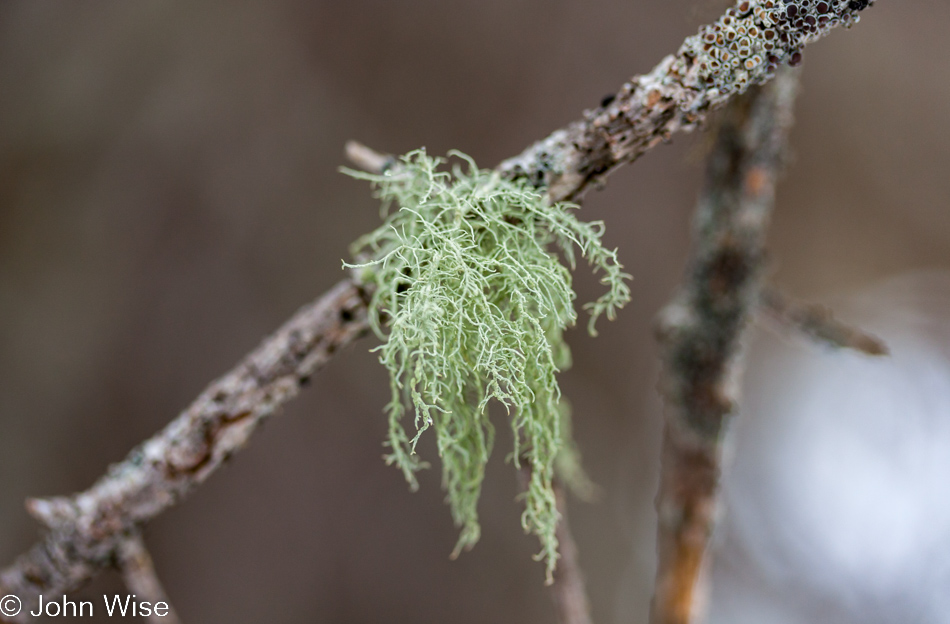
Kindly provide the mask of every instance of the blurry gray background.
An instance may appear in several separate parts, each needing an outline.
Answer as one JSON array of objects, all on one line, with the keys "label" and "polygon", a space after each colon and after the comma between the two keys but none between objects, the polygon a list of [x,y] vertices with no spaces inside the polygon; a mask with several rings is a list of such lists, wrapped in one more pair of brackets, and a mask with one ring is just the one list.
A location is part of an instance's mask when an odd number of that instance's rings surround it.
[{"label": "blurry gray background", "polygon": [[[378,209],[365,185],[336,173],[347,138],[398,154],[423,145],[434,155],[460,148],[488,168],[579,115],[635,73],[648,70],[726,5],[720,0],[452,0],[55,2],[26,0],[0,3],[0,566],[33,543],[39,530],[22,509],[26,496],[63,494],[85,488],[112,462],[159,428],[292,312],[340,279],[349,242],[378,223]],[[503,461],[511,440],[500,434],[481,505],[483,541],[455,563],[447,560],[456,536],[433,469],[416,495],[381,459],[387,379],[365,340],[342,354],[224,470],[186,502],[150,526],[146,537],[168,591],[185,622],[481,623],[554,621],[541,565],[530,560],[537,541],[521,534],[515,474]],[[950,5],[944,0],[879,0],[852,32],[840,32],[807,49],[792,167],[781,187],[772,240],[775,280],[797,296],[820,299],[906,269],[950,266],[950,121],[950,65],[946,50]],[[655,555],[653,506],[660,428],[652,318],[676,287],[685,257],[689,218],[701,178],[704,138],[681,135],[615,175],[605,191],[588,196],[583,217],[607,221],[607,240],[634,276],[632,304],[595,340],[573,331],[574,369],[563,375],[563,388],[575,407],[576,435],[590,473],[606,490],[600,503],[571,505],[572,519],[598,623],[646,622]],[[76,598],[120,590],[117,578],[107,575]],[[597,283],[581,271],[576,280],[581,299],[597,296]]]}]

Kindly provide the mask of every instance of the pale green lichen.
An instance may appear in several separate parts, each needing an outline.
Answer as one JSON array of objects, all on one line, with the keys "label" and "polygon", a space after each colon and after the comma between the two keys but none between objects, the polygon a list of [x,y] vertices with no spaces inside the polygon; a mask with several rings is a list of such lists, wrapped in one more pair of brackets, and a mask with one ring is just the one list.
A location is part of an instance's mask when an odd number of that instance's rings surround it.
[{"label": "pale green lichen", "polygon": [[[462,529],[455,553],[479,540],[477,503],[495,433],[486,409],[493,398],[506,407],[514,434],[513,463],[526,465],[530,477],[521,524],[539,537],[549,578],[558,558],[555,532],[558,516],[552,484],[556,464],[567,482],[585,483],[569,433],[566,406],[561,403],[556,373],[569,365],[570,354],[562,332],[576,321],[570,270],[559,260],[558,251],[573,269],[576,249],[602,274],[609,291],[589,305],[591,335],[599,315],[610,317],[629,300],[630,292],[615,253],[602,247],[603,224],[578,221],[570,204],[548,205],[538,190],[477,168],[471,158],[457,152],[449,154],[467,163],[467,169],[441,170],[444,161],[417,149],[381,176],[345,170],[351,176],[372,181],[383,204],[384,225],[352,245],[362,280],[373,288],[369,317],[378,336],[385,342],[376,350],[392,378],[387,463],[398,465],[413,488],[417,487],[415,472],[425,465],[414,452],[421,433],[433,427],[443,467],[443,483],[456,525]],[[402,421],[408,404],[415,410],[415,434],[407,432]]]}]

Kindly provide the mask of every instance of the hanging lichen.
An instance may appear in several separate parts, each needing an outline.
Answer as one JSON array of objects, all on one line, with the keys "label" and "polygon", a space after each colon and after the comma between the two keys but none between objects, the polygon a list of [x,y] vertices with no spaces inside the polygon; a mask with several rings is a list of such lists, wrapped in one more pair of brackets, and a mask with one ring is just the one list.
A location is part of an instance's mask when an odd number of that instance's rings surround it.
[{"label": "hanging lichen", "polygon": [[[603,223],[582,223],[571,213],[576,206],[562,203],[549,206],[537,190],[477,168],[472,160],[461,153],[449,153],[469,164],[466,172],[458,165],[450,171],[439,170],[444,161],[415,150],[381,176],[345,170],[351,176],[372,181],[383,204],[384,225],[352,245],[362,279],[373,288],[369,319],[383,342],[376,350],[391,376],[392,397],[387,409],[389,417],[388,463],[398,465],[413,488],[417,487],[415,472],[425,465],[414,452],[417,440],[428,428],[434,429],[443,468],[443,482],[454,520],[462,530],[455,552],[475,544],[480,534],[476,506],[495,434],[486,409],[492,398],[507,408],[514,436],[513,462],[531,468],[522,522],[525,529],[539,536],[549,578],[558,557],[555,530],[558,517],[552,485],[556,460],[570,478],[574,454],[572,441],[564,439],[566,408],[561,405],[556,373],[569,365],[570,354],[561,334],[576,321],[570,270],[559,261],[558,250],[573,269],[576,248],[602,276],[608,292],[590,305],[590,333],[602,313],[609,318],[629,300],[629,289],[615,253],[602,247]],[[415,432],[407,432],[403,418],[408,405],[414,412]]]}]

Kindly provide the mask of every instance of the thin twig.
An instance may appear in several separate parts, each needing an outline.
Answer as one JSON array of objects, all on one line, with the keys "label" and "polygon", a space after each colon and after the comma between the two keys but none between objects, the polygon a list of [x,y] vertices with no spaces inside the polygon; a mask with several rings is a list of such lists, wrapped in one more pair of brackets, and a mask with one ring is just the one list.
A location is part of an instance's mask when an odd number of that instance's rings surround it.
[{"label": "thin twig", "polygon": [[[555,605],[559,624],[592,624],[589,602],[583,575],[579,560],[579,552],[568,522],[567,511],[567,492],[562,482],[555,480],[554,489],[559,519],[556,531],[559,555],[557,565],[550,580],[551,595]],[[522,489],[526,490],[531,478],[531,470],[525,461],[519,473],[519,479]]]},{"label": "thin twig", "polygon": [[889,356],[889,349],[883,340],[856,327],[847,324],[835,318],[831,309],[821,305],[796,303],[775,289],[765,288],[760,296],[760,308],[765,314],[767,319],[774,321],[780,326],[801,334],[820,344],[834,348],[844,348],[851,349],[870,356]]},{"label": "thin twig", "polygon": [[589,602],[581,566],[580,565],[578,548],[570,529],[567,513],[567,496],[561,484],[555,484],[555,491],[557,506],[560,516],[556,531],[560,555],[557,566],[553,574],[551,589],[558,612],[558,623],[563,624],[592,624]]},{"label": "thin twig", "polygon": [[725,112],[707,170],[706,185],[696,212],[693,250],[684,284],[675,299],[662,313],[659,332],[665,353],[664,390],[667,406],[658,511],[658,574],[651,615],[651,624],[689,624],[697,611],[698,583],[717,509],[717,497],[720,469],[720,438],[727,418],[734,410],[738,396],[737,388],[739,341],[758,299],[763,265],[765,233],[773,202],[776,179],[781,168],[787,132],[790,127],[797,80],[794,70],[782,70],[774,82],[735,101]]},{"label": "thin twig", "polygon": [[351,141],[346,142],[345,149],[346,157],[357,166],[366,171],[372,173],[383,173],[397,163],[397,159],[393,155],[383,154],[372,149],[356,141]]},{"label": "thin twig", "polygon": [[180,618],[172,607],[165,591],[158,578],[153,562],[140,534],[135,533],[128,536],[118,544],[117,563],[127,587],[138,600],[149,602],[152,607],[151,614],[146,618],[154,624],[181,624]]},{"label": "thin twig", "polygon": [[[219,468],[226,459],[243,446],[261,421],[298,393],[299,387],[339,349],[367,331],[365,294],[353,280],[346,280],[295,316],[234,369],[203,392],[196,402],[154,437],[145,442],[86,491],[73,496],[31,501],[28,507],[50,530],[43,540],[0,573],[0,595],[15,594],[32,606],[41,592],[62,593],[84,584],[112,562],[123,537],[183,498]],[[777,0],[739,0],[730,13],[687,40],[676,54],[665,58],[651,73],[630,79],[613,98],[607,98],[597,109],[497,167],[501,175],[529,179],[553,200],[579,199],[584,190],[603,181],[611,171],[635,158],[680,130],[689,130],[703,123],[706,114],[752,84],[765,82],[775,73],[772,58],[761,59],[750,69],[713,70],[703,37],[714,36],[731,19],[732,28],[758,18],[754,14]],[[784,43],[753,37],[750,52],[771,44],[775,61],[797,61],[801,48],[837,26],[855,23],[858,12],[870,4],[869,0],[825,0],[830,10],[818,26],[778,17],[772,33]],[[384,170],[388,161],[374,160],[374,155],[351,145],[349,155],[358,164],[376,172]],[[27,608],[19,616],[4,621],[25,622]],[[751,64],[759,54],[743,60]]]}]

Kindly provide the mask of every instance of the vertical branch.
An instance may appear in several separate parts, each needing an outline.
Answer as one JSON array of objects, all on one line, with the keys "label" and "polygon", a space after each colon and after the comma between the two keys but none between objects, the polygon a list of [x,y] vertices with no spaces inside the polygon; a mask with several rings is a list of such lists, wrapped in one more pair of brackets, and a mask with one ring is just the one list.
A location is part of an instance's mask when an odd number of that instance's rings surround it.
[{"label": "vertical branch", "polygon": [[[149,602],[153,608],[152,614],[146,620],[155,624],[180,624],[180,619],[171,604],[155,570],[153,562],[145,546],[140,534],[135,533],[130,535],[120,543],[117,549],[117,565],[121,572],[127,588],[138,598]],[[155,606],[162,602],[168,608],[162,610],[162,614],[156,613]]]},{"label": "vertical branch", "polygon": [[560,516],[556,532],[558,540],[560,556],[557,567],[553,574],[552,594],[557,607],[559,624],[592,624],[589,602],[578,556],[578,548],[569,527],[567,512],[567,494],[562,486],[556,483],[555,490],[557,505]]},{"label": "vertical branch", "polygon": [[[562,482],[556,479],[554,483],[556,502],[559,517],[556,533],[559,555],[556,566],[549,581],[552,596],[557,612],[557,620],[559,624],[592,624],[589,601],[579,559],[579,552],[568,522],[567,511],[567,492]],[[527,491],[531,477],[531,469],[525,462],[518,474],[522,490]]]},{"label": "vertical branch", "polygon": [[664,351],[665,369],[662,383],[667,405],[658,508],[658,572],[651,616],[651,624],[689,624],[697,615],[698,582],[717,509],[722,433],[739,397],[739,342],[750,315],[759,301],[766,230],[773,202],[776,179],[781,168],[797,83],[796,71],[783,68],[773,82],[737,98],[724,112],[716,144],[708,162],[705,189],[697,207],[692,254],[681,290],[661,314],[658,333]]}]

